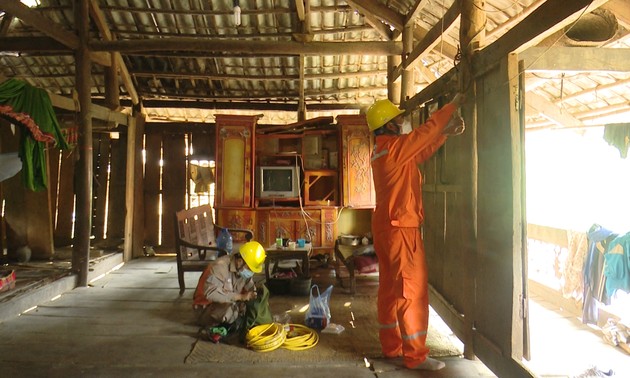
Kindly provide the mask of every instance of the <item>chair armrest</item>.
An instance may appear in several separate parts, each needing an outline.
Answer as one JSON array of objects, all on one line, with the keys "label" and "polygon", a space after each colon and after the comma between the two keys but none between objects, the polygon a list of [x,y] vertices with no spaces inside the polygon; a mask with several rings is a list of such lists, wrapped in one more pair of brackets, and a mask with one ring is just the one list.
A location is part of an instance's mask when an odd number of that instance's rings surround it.
[{"label": "chair armrest", "polygon": [[199,256],[201,260],[205,260],[206,254],[208,250],[217,251],[219,257],[227,254],[226,250],[215,246],[205,245],[200,245],[192,243],[180,238],[177,238],[180,246],[196,249],[198,250]]},{"label": "chair armrest", "polygon": [[250,229],[231,228],[215,225],[215,227],[219,229],[219,231],[222,229],[227,229],[230,234],[241,233],[245,234],[245,238],[248,242],[249,241],[253,239],[253,231],[249,230]]}]

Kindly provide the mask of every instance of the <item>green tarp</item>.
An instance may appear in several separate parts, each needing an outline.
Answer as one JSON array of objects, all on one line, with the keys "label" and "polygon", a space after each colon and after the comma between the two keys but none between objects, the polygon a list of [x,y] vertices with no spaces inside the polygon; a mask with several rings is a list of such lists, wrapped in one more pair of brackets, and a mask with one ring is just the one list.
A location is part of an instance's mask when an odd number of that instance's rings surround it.
[{"label": "green tarp", "polygon": [[[61,132],[61,128],[58,122],[49,97],[45,90],[33,87],[27,83],[16,79],[8,79],[0,84],[0,104],[10,105],[16,113],[26,113],[32,118],[42,131],[53,135],[59,148],[68,149],[69,147]],[[25,128],[21,134],[19,154],[23,164],[22,176],[25,186],[34,191],[44,190],[47,186],[47,175],[45,155],[46,144],[34,140]]]}]

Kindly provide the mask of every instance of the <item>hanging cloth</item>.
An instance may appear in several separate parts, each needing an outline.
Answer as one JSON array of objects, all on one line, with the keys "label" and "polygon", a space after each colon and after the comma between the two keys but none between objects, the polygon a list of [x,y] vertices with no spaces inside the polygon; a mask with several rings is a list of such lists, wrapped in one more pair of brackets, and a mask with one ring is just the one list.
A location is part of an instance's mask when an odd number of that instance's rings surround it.
[{"label": "hanging cloth", "polygon": [[46,144],[33,138],[32,129],[24,121],[33,120],[45,137],[50,135],[60,149],[69,149],[68,144],[63,136],[48,94],[45,90],[33,87],[26,82],[14,79],[8,79],[0,84],[0,105],[10,105],[14,113],[21,117],[11,117],[10,121],[17,121],[19,126],[27,128],[30,132],[21,133],[19,152],[18,152],[23,164],[23,182],[26,187],[34,191],[44,190],[47,186],[47,175],[45,155]]},{"label": "hanging cloth", "polygon": [[190,163],[189,166],[189,172],[191,180],[196,184],[194,189],[195,193],[206,193],[210,191],[210,185],[215,182],[213,168]]},{"label": "hanging cloth", "polygon": [[621,123],[617,124],[611,124],[605,125],[604,134],[604,138],[606,142],[610,145],[614,146],[620,151],[620,155],[622,158],[626,158],[628,154],[628,150],[630,146],[630,123]]}]

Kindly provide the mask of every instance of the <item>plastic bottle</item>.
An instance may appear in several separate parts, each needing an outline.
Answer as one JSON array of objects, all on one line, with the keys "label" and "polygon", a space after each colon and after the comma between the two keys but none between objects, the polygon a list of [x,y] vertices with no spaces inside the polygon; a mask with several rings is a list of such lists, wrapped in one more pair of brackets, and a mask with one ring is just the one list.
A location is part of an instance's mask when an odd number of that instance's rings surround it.
[{"label": "plastic bottle", "polygon": [[233,240],[231,235],[227,229],[221,229],[221,230],[218,237],[217,238],[217,246],[227,251],[228,255],[232,253],[233,245]]}]

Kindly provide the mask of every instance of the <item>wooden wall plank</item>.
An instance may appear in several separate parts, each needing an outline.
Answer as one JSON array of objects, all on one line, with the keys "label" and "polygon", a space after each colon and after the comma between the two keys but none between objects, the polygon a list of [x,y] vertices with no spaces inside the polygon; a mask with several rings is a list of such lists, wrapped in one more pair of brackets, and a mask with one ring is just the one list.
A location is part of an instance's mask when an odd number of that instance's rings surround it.
[{"label": "wooden wall plank", "polygon": [[107,212],[106,211],[107,196],[108,176],[108,169],[110,156],[110,143],[108,134],[95,134],[93,141],[93,149],[94,153],[93,162],[94,181],[93,188],[92,228],[92,235],[97,240],[102,240],[103,238]]},{"label": "wooden wall plank", "polygon": [[[144,222],[145,227],[144,236],[144,240],[147,245],[156,246],[159,244],[159,212],[160,190],[160,162],[162,143],[162,134],[146,133],[145,146],[146,156],[144,186]],[[174,223],[170,219],[169,224]]]},{"label": "wooden wall plank", "polygon": [[59,165],[61,157],[60,154],[60,150],[56,148],[49,150],[49,176],[48,189],[49,195],[51,202],[51,211],[53,231],[56,223],[57,214],[56,204],[57,206],[58,188],[59,179],[58,177],[60,169]]},{"label": "wooden wall plank", "polygon": [[210,160],[215,160],[216,141],[216,137],[214,127],[210,128],[209,126],[208,131],[196,131],[192,132],[192,141],[194,156],[202,156],[206,157]]},{"label": "wooden wall plank", "polygon": [[74,150],[62,151],[61,158],[61,164],[60,168],[57,198],[57,217],[54,232],[54,245],[57,247],[68,246],[72,244],[73,222],[72,215],[74,211],[74,182],[75,160],[76,154]]},{"label": "wooden wall plank", "polygon": [[107,232],[107,239],[118,241],[124,239],[124,229],[126,209],[125,202],[126,170],[127,157],[126,153],[127,143],[127,134],[120,134],[120,139],[115,139],[111,140],[111,157],[110,186]]},{"label": "wooden wall plank", "polygon": [[[518,316],[518,297],[522,290],[522,269],[521,260],[523,211],[521,207],[521,165],[520,126],[515,106],[518,75],[515,59],[502,59],[500,64],[486,74],[479,82],[476,101],[478,105],[478,173],[478,251],[476,269],[476,300],[474,320],[477,333],[482,335],[487,345],[498,347],[504,357],[509,356],[519,358],[522,354],[522,324]],[[475,347],[475,354],[490,356],[497,353],[493,348],[485,349]],[[491,367],[500,376],[499,371]]]},{"label": "wooden wall plank", "polygon": [[163,142],[163,154],[164,158],[162,183],[163,187],[162,196],[163,200],[162,205],[162,247],[174,247],[174,226],[172,220],[176,211],[184,209],[186,204],[186,193],[187,181],[185,147],[185,140],[184,135],[178,134],[165,134]]}]

